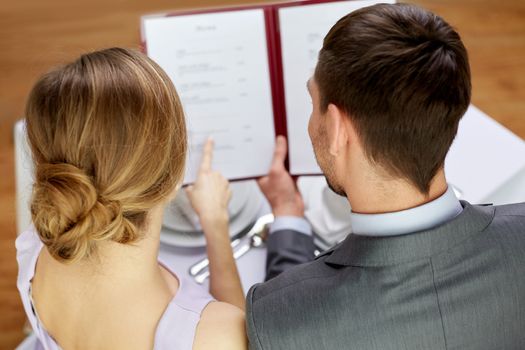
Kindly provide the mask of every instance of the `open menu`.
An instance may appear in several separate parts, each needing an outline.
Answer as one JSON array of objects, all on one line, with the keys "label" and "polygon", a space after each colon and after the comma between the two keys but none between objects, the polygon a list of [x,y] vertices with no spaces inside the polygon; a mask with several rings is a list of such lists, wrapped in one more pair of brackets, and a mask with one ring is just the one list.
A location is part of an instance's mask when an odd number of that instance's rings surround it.
[{"label": "open menu", "polygon": [[201,156],[202,145],[210,135],[215,141],[213,167],[229,179],[255,178],[267,174],[273,154],[275,135],[287,136],[289,149],[288,165],[291,175],[319,174],[320,170],[315,160],[307,129],[311,108],[311,101],[306,89],[306,83],[313,73],[324,36],[339,18],[357,9],[377,3],[393,1],[313,1],[289,2],[267,5],[160,14],[143,16],[141,30],[143,46],[148,55],[164,69],[175,84],[185,111],[190,143],[187,168],[184,183],[195,181]]}]

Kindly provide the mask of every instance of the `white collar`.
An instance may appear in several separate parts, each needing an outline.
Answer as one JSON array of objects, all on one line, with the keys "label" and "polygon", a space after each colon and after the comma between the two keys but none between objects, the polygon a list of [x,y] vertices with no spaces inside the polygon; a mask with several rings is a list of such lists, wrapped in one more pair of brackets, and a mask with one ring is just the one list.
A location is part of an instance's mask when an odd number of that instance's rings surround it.
[{"label": "white collar", "polygon": [[443,195],[432,201],[416,207],[396,212],[383,213],[379,214],[361,214],[352,212],[350,215],[353,233],[358,235],[375,236],[382,236],[401,235],[426,230],[440,225],[454,218],[461,213],[463,208],[456,196],[451,185],[448,185],[447,191]]}]

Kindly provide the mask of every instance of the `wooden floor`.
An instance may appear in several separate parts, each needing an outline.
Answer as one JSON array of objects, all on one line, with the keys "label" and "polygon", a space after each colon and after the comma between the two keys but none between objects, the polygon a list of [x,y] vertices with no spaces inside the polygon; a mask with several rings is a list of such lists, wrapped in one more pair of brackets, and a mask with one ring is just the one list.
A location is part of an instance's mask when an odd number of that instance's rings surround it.
[{"label": "wooden floor", "polygon": [[[238,2],[234,0],[147,0],[139,1],[105,0],[80,0],[76,1],[60,0],[29,0],[21,1],[3,2],[0,12],[0,211],[0,301],[0,349],[13,349],[23,338],[22,328],[25,319],[15,286],[17,273],[14,244],[15,237],[14,174],[12,129],[14,121],[22,116],[24,100],[36,77],[53,65],[72,59],[85,51],[112,46],[136,47],[139,40],[139,15],[147,13],[192,6],[214,6]],[[525,139],[525,0],[413,0],[434,11],[458,29],[469,51],[473,77],[473,103],[520,136]],[[243,3],[261,1],[247,0]]]}]

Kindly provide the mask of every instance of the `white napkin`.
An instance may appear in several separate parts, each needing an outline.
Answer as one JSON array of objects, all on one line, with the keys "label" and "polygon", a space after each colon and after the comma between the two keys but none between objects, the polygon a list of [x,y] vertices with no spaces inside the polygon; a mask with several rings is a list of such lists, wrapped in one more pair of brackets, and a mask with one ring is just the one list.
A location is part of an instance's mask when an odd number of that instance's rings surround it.
[{"label": "white napkin", "polygon": [[342,240],[351,232],[350,213],[351,209],[346,197],[339,196],[330,189],[327,184],[324,176],[304,176],[299,178],[297,183],[305,204],[305,216],[312,226],[314,232],[326,246],[331,246]]}]

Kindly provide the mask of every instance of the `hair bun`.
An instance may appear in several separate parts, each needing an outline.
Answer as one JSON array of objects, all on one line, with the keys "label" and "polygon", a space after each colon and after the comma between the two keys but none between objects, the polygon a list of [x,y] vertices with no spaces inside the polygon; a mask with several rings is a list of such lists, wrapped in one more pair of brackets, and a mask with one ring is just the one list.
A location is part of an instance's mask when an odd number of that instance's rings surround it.
[{"label": "hair bun", "polygon": [[111,201],[100,196],[90,176],[83,170],[69,163],[44,163],[37,166],[31,209],[33,222],[42,241],[47,247],[52,256],[61,261],[68,261],[79,260],[91,254],[97,241],[108,240],[125,241],[133,227],[123,216],[122,207],[118,201]]}]

